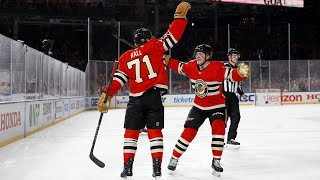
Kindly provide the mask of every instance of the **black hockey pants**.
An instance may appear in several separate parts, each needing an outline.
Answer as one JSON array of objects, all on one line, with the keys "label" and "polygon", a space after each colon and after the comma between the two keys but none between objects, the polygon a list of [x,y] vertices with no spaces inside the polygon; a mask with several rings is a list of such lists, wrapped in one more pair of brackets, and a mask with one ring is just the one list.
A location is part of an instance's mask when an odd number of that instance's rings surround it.
[{"label": "black hockey pants", "polygon": [[230,119],[231,120],[229,129],[228,134],[227,140],[234,139],[235,139],[237,135],[237,131],[240,120],[240,119],[239,101],[235,93],[225,92],[224,93],[226,100],[227,114]]}]

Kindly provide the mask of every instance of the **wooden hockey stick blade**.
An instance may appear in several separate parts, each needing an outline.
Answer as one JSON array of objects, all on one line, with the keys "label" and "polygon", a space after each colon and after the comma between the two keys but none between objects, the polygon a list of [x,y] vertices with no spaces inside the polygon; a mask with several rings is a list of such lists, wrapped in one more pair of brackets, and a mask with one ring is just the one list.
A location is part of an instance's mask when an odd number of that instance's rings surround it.
[{"label": "wooden hockey stick blade", "polygon": [[104,168],[105,166],[105,164],[94,156],[95,155],[91,152],[89,156],[92,161],[98,166],[101,168]]}]

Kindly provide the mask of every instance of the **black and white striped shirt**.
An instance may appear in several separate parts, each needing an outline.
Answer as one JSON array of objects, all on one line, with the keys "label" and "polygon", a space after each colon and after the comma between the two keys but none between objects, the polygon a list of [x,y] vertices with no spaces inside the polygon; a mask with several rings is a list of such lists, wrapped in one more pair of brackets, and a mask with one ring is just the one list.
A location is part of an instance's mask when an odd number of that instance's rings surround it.
[{"label": "black and white striped shirt", "polygon": [[[241,84],[241,82],[236,82],[229,80],[231,79],[226,79],[225,81],[224,79],[223,86],[223,90],[224,92],[237,93],[242,96],[244,94]],[[233,68],[237,68],[236,64],[235,66],[234,66],[228,62],[223,64],[226,66],[224,67]]]}]

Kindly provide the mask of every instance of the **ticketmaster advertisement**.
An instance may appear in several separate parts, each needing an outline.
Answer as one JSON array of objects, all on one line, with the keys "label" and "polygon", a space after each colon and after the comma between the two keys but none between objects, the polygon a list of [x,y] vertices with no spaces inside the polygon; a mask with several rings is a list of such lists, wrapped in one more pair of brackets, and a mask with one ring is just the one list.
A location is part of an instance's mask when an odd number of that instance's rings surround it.
[{"label": "ticketmaster advertisement", "polygon": [[[193,104],[195,94],[178,94],[176,95],[166,95],[162,97],[162,101],[164,106],[167,107],[177,107],[192,106]],[[129,96],[117,96],[113,98],[114,102],[114,106],[112,106],[110,107],[117,108],[124,108],[126,107],[129,100]],[[254,94],[247,94],[248,96],[248,101],[243,101],[242,97],[238,96],[239,100],[241,104],[253,104],[254,102]]]}]

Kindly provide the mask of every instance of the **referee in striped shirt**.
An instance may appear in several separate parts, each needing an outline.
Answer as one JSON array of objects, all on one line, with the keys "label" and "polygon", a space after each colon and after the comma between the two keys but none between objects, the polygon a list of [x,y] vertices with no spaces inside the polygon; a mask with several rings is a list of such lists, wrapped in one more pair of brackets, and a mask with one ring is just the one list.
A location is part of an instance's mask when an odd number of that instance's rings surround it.
[{"label": "referee in striped shirt", "polygon": [[[241,96],[244,101],[247,101],[247,97],[244,93],[240,82],[234,82],[229,79],[226,80],[224,80],[223,85],[223,93],[226,98],[226,103],[228,118],[230,117],[231,122],[230,125],[228,133],[227,142],[227,146],[239,147],[240,143],[235,140],[237,135],[237,131],[239,122],[240,122],[240,118],[239,101],[236,95],[237,92]],[[232,68],[237,68],[237,64],[239,57],[240,59],[240,54],[237,49],[231,48],[227,51],[228,61],[229,62],[225,63],[225,67]]]}]

